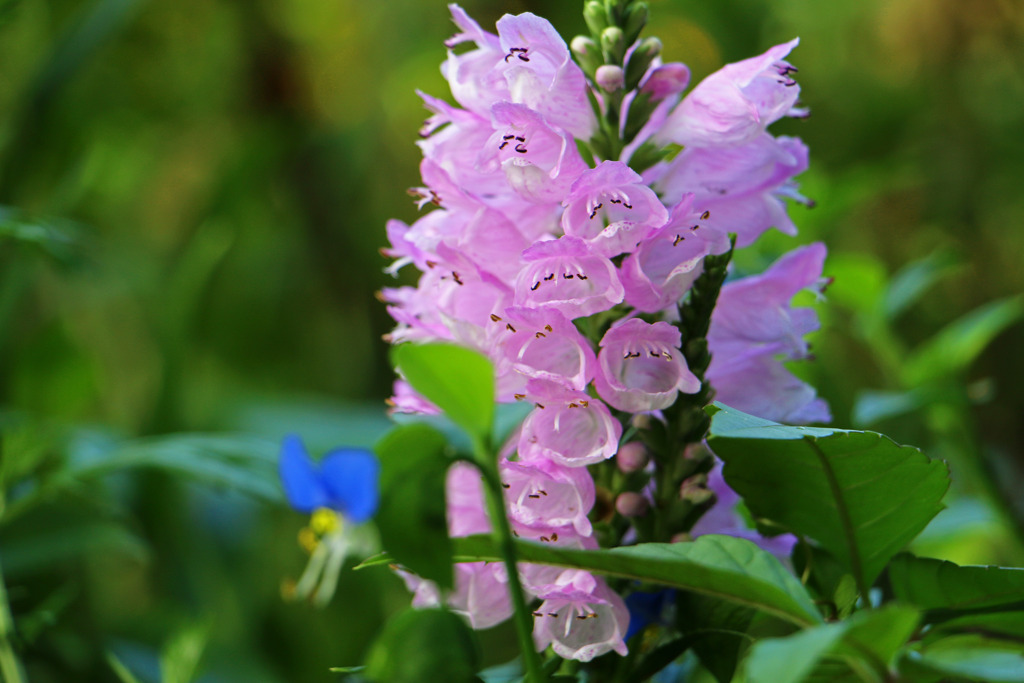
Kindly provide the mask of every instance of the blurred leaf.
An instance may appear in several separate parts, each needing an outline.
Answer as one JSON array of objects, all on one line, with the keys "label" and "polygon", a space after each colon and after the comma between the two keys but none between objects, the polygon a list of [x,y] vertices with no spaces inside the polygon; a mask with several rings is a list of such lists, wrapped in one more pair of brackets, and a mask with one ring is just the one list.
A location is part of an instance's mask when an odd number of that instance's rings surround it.
[{"label": "blurred leaf", "polygon": [[915,651],[910,651],[901,663],[901,670],[906,669],[907,673],[913,673],[920,670],[929,671],[944,677],[951,676],[968,678],[973,681],[982,681],[994,683],[1024,683],[1024,647],[1021,643],[991,638],[976,634],[950,636],[928,644]]},{"label": "blurred leaf", "polygon": [[929,397],[919,390],[903,391],[867,391],[859,392],[850,417],[855,425],[868,426],[878,422],[907,414],[916,411],[926,404]]},{"label": "blurred leaf", "polygon": [[816,665],[842,637],[846,629],[846,623],[836,623],[819,625],[784,638],[765,639],[752,646],[744,663],[747,683],[799,683],[808,677]]},{"label": "blurred leaf", "polygon": [[150,552],[146,543],[122,524],[114,522],[93,520],[85,516],[78,518],[69,518],[60,526],[36,529],[31,535],[19,536],[6,539],[0,551],[0,557],[5,573],[10,576],[32,576],[45,569],[54,567],[87,553],[119,554],[138,559],[145,559]]},{"label": "blurred leaf", "polygon": [[[649,543],[603,550],[578,550],[522,541],[516,541],[516,553],[520,561],[572,568],[689,590],[753,608],[797,625],[808,625],[821,622],[821,617],[803,586],[776,558],[749,541],[733,537],[710,534],[701,536],[692,542],[671,544]],[[457,561],[501,561],[492,540],[488,535],[452,539]]]},{"label": "blurred leaf", "polygon": [[903,383],[907,386],[915,386],[934,378],[945,376],[966,370],[997,335],[1024,316],[1024,296],[1019,295],[987,303],[956,320],[914,351],[908,359],[903,371]]},{"label": "blurred leaf", "polygon": [[1024,607],[1024,569],[987,566],[960,566],[951,562],[934,559],[916,557],[909,554],[901,554],[892,559],[889,569],[889,577],[893,592],[896,598],[926,610],[968,610],[1001,605],[1016,605],[1015,610]]},{"label": "blurred leaf", "polygon": [[32,246],[60,262],[71,262],[77,257],[81,247],[77,233],[79,227],[69,221],[57,220],[29,219],[19,211],[10,207],[0,206],[0,245],[8,241]]},{"label": "blurred leaf", "polygon": [[828,297],[830,301],[858,312],[871,313],[875,310],[885,291],[886,273],[884,266],[876,257],[864,254],[841,253],[829,255],[827,273],[833,280],[828,289]]},{"label": "blurred leaf", "polygon": [[447,528],[445,488],[446,472],[452,460],[445,453],[447,442],[442,434],[426,425],[413,424],[397,428],[382,439],[375,449],[381,464],[380,488],[381,496],[380,506],[375,516],[383,547],[394,559],[422,577],[434,581],[444,590],[453,587],[452,548]]},{"label": "blurred leaf", "polygon": [[937,251],[924,258],[910,263],[893,276],[889,285],[884,294],[882,305],[887,318],[894,319],[915,302],[932,286],[954,270],[958,262],[956,256],[951,251]]},{"label": "blurred leaf", "polygon": [[209,621],[190,625],[174,634],[162,650],[160,659],[161,683],[191,683],[196,677],[198,666],[211,634],[212,625]]},{"label": "blurred leaf", "polygon": [[480,656],[474,634],[459,616],[442,609],[409,609],[390,620],[372,646],[367,658],[365,673],[370,680],[380,683],[421,683],[428,681],[451,683],[471,683],[477,679],[476,672],[480,666]]},{"label": "blurred leaf", "polygon": [[877,669],[884,671],[889,669],[901,649],[915,633],[920,617],[918,610],[904,605],[889,604],[877,609],[867,609],[857,612],[844,622],[848,626],[838,653],[851,657],[861,656],[866,653],[872,656]]},{"label": "blurred leaf", "polygon": [[477,439],[489,439],[494,413],[494,370],[489,360],[477,352],[450,344],[401,344],[392,351],[396,367],[415,390],[440,408],[453,421]]},{"label": "blurred leaf", "polygon": [[942,499],[950,483],[946,464],[930,460],[917,449],[899,445],[879,433],[783,426],[715,403],[709,445],[725,463],[722,475],[756,517],[767,518],[796,534],[814,539],[841,561],[855,577],[862,592],[871,585],[891,557],[915,537],[942,508]]},{"label": "blurred leaf", "polygon": [[111,652],[106,652],[106,658],[111,668],[122,683],[141,683],[137,677]]}]

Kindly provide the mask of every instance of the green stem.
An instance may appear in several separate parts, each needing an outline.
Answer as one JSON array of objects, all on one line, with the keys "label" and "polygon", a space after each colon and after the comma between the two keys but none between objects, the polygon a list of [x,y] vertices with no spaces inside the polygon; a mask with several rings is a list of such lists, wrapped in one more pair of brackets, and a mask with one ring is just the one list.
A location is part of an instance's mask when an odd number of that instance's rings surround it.
[{"label": "green stem", "polygon": [[518,574],[514,541],[510,524],[506,512],[503,489],[497,468],[496,459],[482,441],[474,440],[474,463],[481,472],[485,483],[486,495],[489,517],[492,523],[492,533],[505,565],[508,576],[508,588],[513,607],[513,621],[522,653],[527,683],[543,683],[546,679],[532,636],[533,625],[524,590]]},{"label": "green stem", "polygon": [[0,571],[0,672],[5,683],[24,683],[25,679],[19,662],[11,644],[11,638],[14,633],[14,626],[7,595],[6,587],[1,568]]}]

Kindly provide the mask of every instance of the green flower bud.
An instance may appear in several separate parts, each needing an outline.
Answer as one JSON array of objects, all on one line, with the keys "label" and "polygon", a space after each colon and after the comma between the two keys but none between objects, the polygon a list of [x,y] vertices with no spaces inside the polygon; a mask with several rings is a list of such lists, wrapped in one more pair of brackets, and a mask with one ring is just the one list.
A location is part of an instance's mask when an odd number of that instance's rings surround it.
[{"label": "green flower bud", "polygon": [[625,86],[628,91],[636,88],[653,61],[660,53],[662,49],[662,42],[657,37],[648,37],[639,43],[631,54],[625,70]]},{"label": "green flower bud", "polygon": [[623,60],[626,48],[625,36],[621,28],[615,26],[611,26],[604,29],[600,36],[600,42],[602,53],[607,64],[621,65]]},{"label": "green flower bud", "polygon": [[647,2],[634,2],[625,11],[622,25],[624,29],[626,45],[632,45],[637,39],[648,21],[649,9]]},{"label": "green flower bud", "polygon": [[596,37],[601,35],[602,31],[609,26],[608,15],[601,1],[599,0],[590,0],[584,4],[583,15],[586,24],[592,35]]},{"label": "green flower bud", "polygon": [[581,35],[573,38],[570,44],[570,49],[574,56],[577,63],[586,75],[592,79],[595,77],[596,70],[603,64],[603,58],[600,50],[596,42],[590,38]]}]

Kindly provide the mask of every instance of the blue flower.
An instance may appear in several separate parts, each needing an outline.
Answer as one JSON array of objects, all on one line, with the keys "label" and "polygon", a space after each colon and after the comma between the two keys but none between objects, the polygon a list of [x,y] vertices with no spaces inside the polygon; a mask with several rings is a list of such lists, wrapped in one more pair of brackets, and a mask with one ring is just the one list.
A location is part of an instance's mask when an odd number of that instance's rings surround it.
[{"label": "blue flower", "polygon": [[379,501],[379,481],[380,465],[375,455],[370,450],[354,448],[342,448],[330,452],[318,463],[313,461],[300,438],[294,435],[287,435],[283,442],[280,456],[279,471],[284,491],[291,506],[300,512],[311,513],[321,508],[327,508],[341,513],[345,519],[357,524],[370,519],[376,511]]},{"label": "blue flower", "polygon": [[665,616],[666,610],[675,601],[676,593],[675,589],[665,589],[655,592],[633,592],[624,599],[630,615],[629,627],[624,640],[628,641],[631,637],[651,624],[668,625]]}]

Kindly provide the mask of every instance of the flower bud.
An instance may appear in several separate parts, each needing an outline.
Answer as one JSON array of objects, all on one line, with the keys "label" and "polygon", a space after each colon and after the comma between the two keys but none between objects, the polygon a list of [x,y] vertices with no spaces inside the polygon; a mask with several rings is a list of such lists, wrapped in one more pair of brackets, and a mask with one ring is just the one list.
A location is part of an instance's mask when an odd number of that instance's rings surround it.
[{"label": "flower bud", "polygon": [[578,35],[570,42],[570,48],[577,62],[585,74],[593,78],[596,71],[603,63],[603,58],[596,42],[592,39],[586,36]]},{"label": "flower bud", "polygon": [[597,68],[595,75],[595,81],[601,88],[608,92],[613,92],[622,88],[624,83],[624,73],[622,67],[611,65],[604,65]]},{"label": "flower bud", "polygon": [[627,491],[620,494],[616,500],[616,511],[621,515],[625,517],[637,517],[644,516],[648,511],[650,507],[650,503],[641,493]]},{"label": "flower bud", "polygon": [[655,37],[648,37],[639,43],[631,54],[625,70],[625,80],[627,89],[635,89],[640,82],[655,58],[659,56],[662,49],[662,42]]},{"label": "flower bud", "polygon": [[584,4],[583,15],[586,24],[593,36],[600,36],[602,32],[608,25],[608,16],[605,10],[603,3],[598,0],[590,0]]},{"label": "flower bud", "polygon": [[627,45],[631,45],[636,40],[647,23],[649,11],[647,2],[634,2],[625,10],[623,25],[625,33],[625,41]]},{"label": "flower bud", "polygon": [[622,64],[626,48],[625,36],[621,28],[615,26],[611,26],[604,29],[600,35],[600,44],[606,63],[615,64]]},{"label": "flower bud", "polygon": [[620,447],[616,455],[616,461],[621,472],[628,473],[641,470],[646,466],[650,459],[649,454],[644,444],[638,441],[634,441],[625,444]]}]

